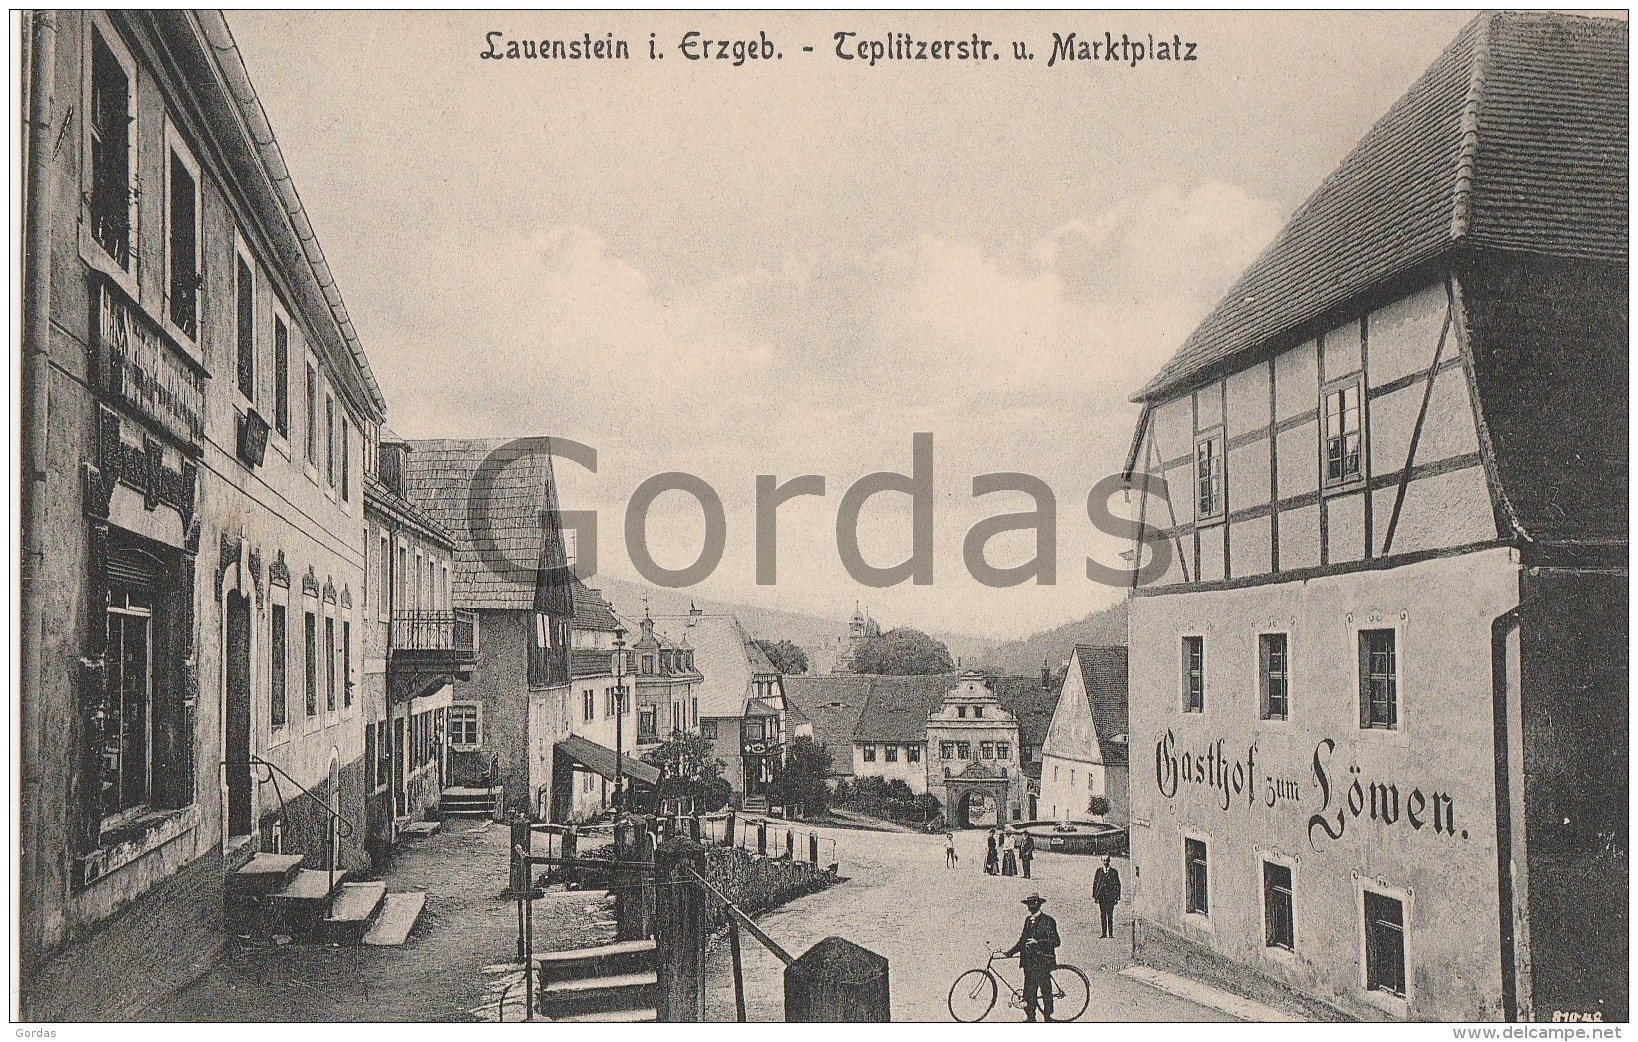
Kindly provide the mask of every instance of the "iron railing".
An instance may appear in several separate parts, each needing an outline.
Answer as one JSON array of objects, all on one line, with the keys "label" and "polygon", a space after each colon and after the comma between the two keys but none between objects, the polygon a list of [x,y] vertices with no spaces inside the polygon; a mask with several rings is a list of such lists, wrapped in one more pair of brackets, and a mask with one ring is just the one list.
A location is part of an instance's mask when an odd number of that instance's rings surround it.
[{"label": "iron railing", "polygon": [[391,645],[394,651],[445,652],[460,661],[476,661],[479,650],[479,627],[477,613],[469,611],[443,610],[394,612],[391,621]]}]

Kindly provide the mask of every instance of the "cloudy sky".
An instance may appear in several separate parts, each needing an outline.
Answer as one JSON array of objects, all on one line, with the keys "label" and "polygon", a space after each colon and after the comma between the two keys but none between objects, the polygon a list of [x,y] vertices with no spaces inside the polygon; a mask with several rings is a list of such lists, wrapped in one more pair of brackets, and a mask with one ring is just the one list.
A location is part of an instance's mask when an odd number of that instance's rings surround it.
[{"label": "cloudy sky", "polygon": [[[1092,483],[1121,467],[1138,411],[1127,402],[1327,172],[1462,27],[1467,14],[978,14],[244,13],[228,17],[389,402],[389,425],[407,438],[548,435],[576,439],[599,450],[597,474],[558,464],[564,506],[598,509],[601,571],[637,579],[622,537],[627,499],[644,477],[670,470],[700,475],[719,493],[727,512],[727,554],[702,593],[837,616],[863,599],[884,623],[1012,638],[1081,616],[1120,596],[1083,578],[1086,555],[1117,564],[1118,546],[1092,529],[1084,505]],[[871,591],[849,578],[835,548],[836,507],[849,484],[873,470],[909,472],[913,432],[935,435],[934,584]],[[987,590],[966,574],[961,544],[974,521],[1032,506],[1020,493],[972,497],[974,475],[1026,470],[1056,491],[1057,585]],[[1026,43],[1036,61],[863,63],[835,56],[835,32],[879,39],[889,32]],[[1196,62],[1047,64],[1053,33],[1179,38],[1196,44]],[[780,510],[778,585],[754,584],[754,489],[758,474],[825,476],[827,496],[795,499]],[[490,30],[528,39],[626,38],[632,61],[482,61]],[[693,499],[670,492],[649,513],[649,545],[661,566],[684,567],[697,555],[703,526]],[[886,494],[871,500],[860,529],[866,560],[891,565],[910,549],[908,499]],[[690,29],[717,40],[767,35],[782,58],[765,62],[689,61],[677,47]],[[991,564],[1017,564],[1033,554],[1033,536],[991,542]],[[647,59],[650,32],[665,58]]]}]

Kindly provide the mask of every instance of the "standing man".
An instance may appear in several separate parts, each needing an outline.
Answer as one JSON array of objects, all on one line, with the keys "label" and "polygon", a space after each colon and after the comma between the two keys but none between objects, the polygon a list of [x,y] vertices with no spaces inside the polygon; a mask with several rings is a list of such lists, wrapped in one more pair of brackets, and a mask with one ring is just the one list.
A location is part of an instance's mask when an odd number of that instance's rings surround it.
[{"label": "standing man", "polygon": [[1023,878],[1031,878],[1031,866],[1035,850],[1035,844],[1032,836],[1026,832],[1019,848],[1019,858],[1022,869]]},{"label": "standing man", "polygon": [[1093,884],[1093,896],[1100,909],[1101,927],[1100,938],[1112,938],[1114,934],[1113,917],[1114,909],[1121,897],[1121,883],[1118,871],[1112,866],[1112,858],[1106,854],[1103,866],[1099,868],[1095,874]]},{"label": "standing man", "polygon": [[1041,911],[1045,899],[1036,891],[1022,900],[1028,909],[1019,940],[1005,955],[1018,955],[1023,973],[1027,1022],[1036,1022],[1037,1008],[1041,1010],[1047,1023],[1052,1020],[1054,1005],[1050,975],[1056,964],[1055,952],[1060,942],[1055,920]]}]

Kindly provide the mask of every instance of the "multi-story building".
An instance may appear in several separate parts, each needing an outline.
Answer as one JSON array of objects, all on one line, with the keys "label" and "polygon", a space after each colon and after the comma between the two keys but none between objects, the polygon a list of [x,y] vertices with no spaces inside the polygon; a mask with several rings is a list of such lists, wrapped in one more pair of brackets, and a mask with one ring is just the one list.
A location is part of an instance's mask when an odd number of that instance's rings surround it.
[{"label": "multi-story building", "polygon": [[[19,708],[21,743],[20,909],[23,1015],[30,1019],[124,1017],[201,970],[220,942],[225,877],[262,849],[304,854],[310,867],[365,867],[366,713],[359,691],[364,551],[362,450],[386,406],[227,26],[215,11],[67,11],[26,15],[24,152],[23,589]],[[97,929],[96,949],[75,942]]]},{"label": "multi-story building", "polygon": [[1127,682],[1127,652],[1125,647],[1075,646],[1043,746],[1040,811],[1045,818],[1056,821],[1099,819],[1125,825],[1129,818]]},{"label": "multi-story building", "polygon": [[994,677],[976,671],[918,676],[838,677],[807,678],[802,685],[804,701],[820,705],[863,699],[852,733],[850,754],[853,779],[903,780],[915,794],[931,793],[942,802],[946,819],[955,827],[966,828],[1035,818],[1041,771],[1041,750],[1057,694],[1050,677]]},{"label": "multi-story building", "polygon": [[693,663],[694,651],[685,638],[679,644],[657,629],[653,618],[646,613],[636,628],[637,639],[633,647],[637,726],[637,748],[639,752],[651,751],[673,735],[699,732],[699,702],[698,689],[703,677]]},{"label": "multi-story building", "polygon": [[691,649],[701,678],[697,683],[698,710],[689,713],[701,736],[711,742],[715,757],[726,765],[724,772],[736,800],[753,809],[765,808],[778,780],[788,739],[783,676],[734,617],[691,609],[687,615],[657,620],[669,622]]},{"label": "multi-story building", "polygon": [[456,678],[448,708],[448,745],[444,807],[498,808],[513,813],[529,813],[544,794],[535,792],[534,728],[557,728],[558,718],[534,713],[536,703],[565,704],[569,693],[571,636],[575,610],[573,580],[565,550],[551,457],[543,440],[514,441],[448,440],[410,442],[403,482],[405,498],[457,537],[451,608],[476,615],[478,649],[468,679]]},{"label": "multi-story building", "polygon": [[1488,14],[1475,18],[1330,175],[1137,398],[1143,406],[1129,468],[1167,479],[1142,499],[1145,522],[1160,534],[1143,549],[1163,575],[1136,588],[1130,610],[1130,718],[1138,757],[1131,795],[1139,938],[1154,959],[1179,950],[1249,983],[1270,979],[1357,1016],[1445,1020],[1626,1018],[1628,1010],[1627,494],[1628,339],[1627,24],[1555,14]]},{"label": "multi-story building", "polygon": [[452,578],[458,537],[402,495],[409,445],[381,428],[374,445],[367,445],[364,481],[366,584],[361,616],[363,699],[369,719],[366,723],[366,771],[371,791],[367,820],[370,847],[378,862],[396,840],[400,825],[421,817],[439,805],[450,747],[465,751],[480,746],[480,710],[471,703],[451,712],[454,681],[468,679],[480,646],[476,614],[452,608]]}]

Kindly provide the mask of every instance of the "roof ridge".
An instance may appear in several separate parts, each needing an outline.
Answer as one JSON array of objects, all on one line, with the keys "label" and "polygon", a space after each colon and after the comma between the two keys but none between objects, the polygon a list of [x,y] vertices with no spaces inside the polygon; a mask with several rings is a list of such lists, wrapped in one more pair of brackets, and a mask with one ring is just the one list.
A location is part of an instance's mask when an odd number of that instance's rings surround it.
[{"label": "roof ridge", "polygon": [[1465,238],[1469,229],[1472,207],[1472,194],[1479,134],[1479,115],[1489,56],[1489,38],[1495,22],[1495,12],[1480,13],[1475,19],[1473,48],[1467,91],[1463,104],[1459,130],[1460,142],[1455,172],[1451,226],[1451,239],[1457,243]]}]

